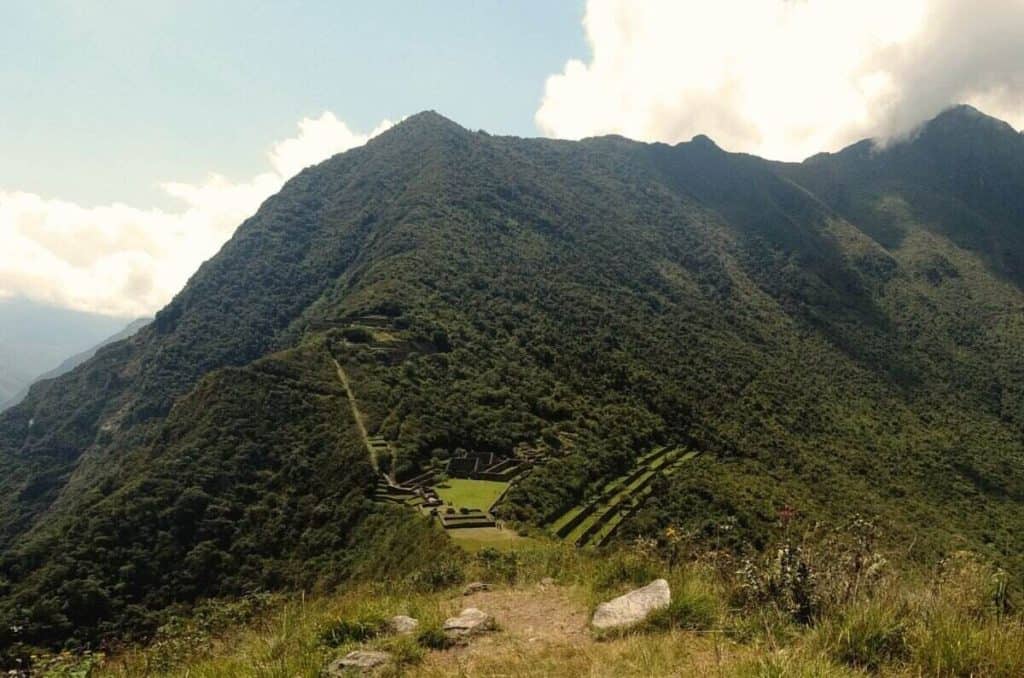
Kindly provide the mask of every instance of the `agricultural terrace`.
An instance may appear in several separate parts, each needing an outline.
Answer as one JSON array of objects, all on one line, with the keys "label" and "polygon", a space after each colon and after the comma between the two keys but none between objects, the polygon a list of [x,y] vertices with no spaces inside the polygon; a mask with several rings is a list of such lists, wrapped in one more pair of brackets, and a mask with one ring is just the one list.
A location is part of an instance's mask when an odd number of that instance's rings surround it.
[{"label": "agricultural terrace", "polygon": [[672,472],[681,464],[695,456],[694,452],[658,447],[638,459],[636,465],[627,473],[607,483],[595,499],[573,507],[553,522],[548,528],[556,535],[580,546],[588,544],[601,545],[610,539],[616,528],[638,505],[640,501],[649,491],[649,483],[659,471]]},{"label": "agricultural terrace", "polygon": [[459,508],[474,508],[487,512],[510,484],[505,482],[453,478],[435,486],[435,490],[439,498],[444,502]]}]

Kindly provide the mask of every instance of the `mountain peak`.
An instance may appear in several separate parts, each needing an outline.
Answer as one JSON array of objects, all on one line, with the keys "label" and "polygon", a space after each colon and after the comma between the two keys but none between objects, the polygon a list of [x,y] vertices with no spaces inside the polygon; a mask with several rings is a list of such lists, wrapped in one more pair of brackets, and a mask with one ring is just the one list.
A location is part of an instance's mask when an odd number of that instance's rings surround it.
[{"label": "mountain peak", "polygon": [[383,146],[419,154],[426,153],[428,148],[434,149],[461,145],[473,135],[462,126],[432,110],[425,110],[403,119],[378,137]]},{"label": "mountain peak", "polygon": [[420,131],[451,131],[466,132],[467,130],[457,123],[433,110],[425,110],[412,115],[404,119],[395,126],[395,129],[408,129]]},{"label": "mountain peak", "polygon": [[938,132],[944,134],[953,133],[976,133],[1002,135],[1008,134],[1018,137],[1018,132],[1011,125],[1004,121],[988,115],[974,107],[966,104],[959,104],[946,109],[923,125],[921,129],[921,135]]},{"label": "mountain peak", "polygon": [[709,149],[719,150],[718,145],[708,136],[704,134],[698,134],[691,139],[690,143],[697,147]]}]

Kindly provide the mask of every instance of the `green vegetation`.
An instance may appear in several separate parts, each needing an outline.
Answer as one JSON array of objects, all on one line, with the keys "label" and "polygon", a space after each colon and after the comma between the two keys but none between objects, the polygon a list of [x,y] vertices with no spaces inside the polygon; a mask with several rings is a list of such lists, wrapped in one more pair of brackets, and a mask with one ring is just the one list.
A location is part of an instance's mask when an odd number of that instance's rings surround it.
[{"label": "green vegetation", "polygon": [[[138,336],[112,345],[67,375],[36,387],[24,402],[0,415],[0,658],[9,665],[36,647],[99,646],[107,639],[153,637],[164,622],[204,600],[302,588],[321,591],[399,577],[420,589],[451,585],[459,573],[450,539],[410,508],[371,502],[379,481],[332,361],[344,367],[382,471],[404,481],[442,464],[463,449],[534,460],[495,510],[507,525],[544,526],[612,492],[586,519],[587,542],[628,542],[676,528],[703,546],[757,562],[780,521],[834,524],[857,512],[884,519],[898,561],[930,564],[966,547],[1019,579],[1024,573],[1024,272],[1024,138],[995,121],[961,109],[945,113],[912,140],[873,153],[864,144],[794,166],[726,153],[702,138],[672,147],[610,137],[574,142],[504,138],[469,132],[434,114],[416,115],[363,146],[302,172],[265,204]],[[977,666],[969,652],[952,657],[941,624],[909,625],[900,636],[866,630],[869,616],[849,616],[850,654],[924,666]],[[771,576],[756,581],[788,596],[787,615],[811,622],[819,610],[798,581]],[[639,452],[660,448],[700,451],[679,467],[633,477]],[[971,652],[980,653],[1010,630],[971,618]],[[807,661],[840,665],[829,649]]]},{"label": "green vegetation", "polygon": [[616,529],[640,503],[649,490],[649,485],[657,473],[675,471],[680,464],[696,456],[694,451],[684,453],[680,450],[670,450],[663,446],[658,446],[650,452],[638,458],[635,468],[606,484],[595,499],[572,508],[553,522],[550,527],[551,532],[579,546],[589,544],[604,545]]},{"label": "green vegetation", "polygon": [[457,507],[474,508],[486,511],[494,504],[507,487],[508,483],[502,482],[452,478],[435,488],[438,495],[445,503],[449,503]]},{"label": "green vegetation", "polygon": [[[107,656],[66,654],[39,658],[39,665],[68,670],[90,666],[94,676],[318,676],[326,663],[356,648],[389,651],[395,659],[384,675],[439,676],[615,675],[620,676],[702,675],[749,676],[976,676],[980,678],[1016,678],[1024,667],[1024,620],[1012,609],[1021,591],[1005,588],[1005,573],[968,554],[910,570],[895,570],[884,553],[874,550],[871,524],[856,520],[845,528],[820,532],[803,525],[793,532],[809,536],[792,543],[786,529],[776,530],[770,552],[798,553],[796,564],[812,575],[797,583],[772,556],[739,562],[726,552],[690,550],[681,562],[676,550],[696,546],[670,533],[597,554],[560,543],[538,541],[510,555],[485,550],[462,564],[461,580],[488,580],[497,590],[469,603],[487,608],[500,600],[506,606],[489,610],[497,615],[498,632],[456,650],[442,631],[442,620],[468,603],[458,587],[427,593],[396,582],[363,585],[337,594],[269,598],[241,610],[234,603],[212,602],[195,615],[175,617],[148,646],[125,649]],[[599,636],[584,627],[597,603],[658,576],[669,579],[673,602],[635,628]],[[388,633],[386,620],[399,613],[419,619],[419,631],[406,637]],[[812,602],[814,615],[802,621],[790,605],[796,588]],[[538,584],[544,577],[557,577],[557,584]]]},{"label": "green vegetation", "polygon": [[449,531],[448,535],[454,543],[470,553],[475,553],[483,549],[488,548],[504,551],[513,551],[522,549],[533,545],[533,539],[519,535],[515,530],[505,528],[489,527],[487,528],[467,528]]},{"label": "green vegetation", "polygon": [[[322,347],[313,345],[271,356],[244,368],[232,368],[212,374],[176,406],[165,421],[140,478],[106,494],[96,490],[87,497],[89,512],[66,517],[66,531],[48,530],[5,554],[5,566],[12,572],[30,571],[4,609],[13,623],[0,632],[14,658],[27,651],[21,640],[91,642],[116,629],[143,638],[162,624],[162,611],[197,598],[243,594],[282,587],[332,586],[349,579],[377,577],[397,571],[413,572],[423,563],[451,552],[447,539],[424,521],[410,521],[403,510],[371,504],[366,494],[374,476],[330,359]],[[62,558],[42,568],[29,569],[37,551],[49,548],[58,549]]]}]

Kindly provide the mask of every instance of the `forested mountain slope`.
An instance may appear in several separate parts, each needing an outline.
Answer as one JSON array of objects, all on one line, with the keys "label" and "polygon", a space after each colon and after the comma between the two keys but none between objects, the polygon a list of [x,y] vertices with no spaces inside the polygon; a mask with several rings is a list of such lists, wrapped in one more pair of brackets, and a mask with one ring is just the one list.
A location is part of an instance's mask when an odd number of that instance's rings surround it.
[{"label": "forested mountain slope", "polygon": [[[542,523],[596,490],[654,444],[681,444],[704,452],[681,473],[664,480],[621,530],[627,536],[673,523],[711,532],[722,517],[736,518],[736,547],[758,546],[783,505],[825,521],[856,513],[879,515],[896,539],[915,535],[915,556],[970,546],[1024,572],[1024,431],[1023,152],[1019,133],[970,109],[956,109],[927,124],[915,138],[877,151],[865,143],[794,166],[724,152],[704,137],[671,147],[607,137],[574,142],[496,137],[468,131],[432,112],[416,115],[365,145],[302,172],[261,208],[149,326],[57,380],[38,385],[23,403],[0,416],[0,624],[25,640],[48,643],[150,629],[161,609],[202,596],[411,571],[448,549],[445,537],[410,515],[369,502],[375,476],[333,368],[337,360],[349,374],[371,431],[391,443],[385,468],[402,478],[460,447],[508,453],[528,445],[544,459],[510,491],[501,509],[507,518]],[[352,322],[373,315],[388,351],[376,351]]]}]

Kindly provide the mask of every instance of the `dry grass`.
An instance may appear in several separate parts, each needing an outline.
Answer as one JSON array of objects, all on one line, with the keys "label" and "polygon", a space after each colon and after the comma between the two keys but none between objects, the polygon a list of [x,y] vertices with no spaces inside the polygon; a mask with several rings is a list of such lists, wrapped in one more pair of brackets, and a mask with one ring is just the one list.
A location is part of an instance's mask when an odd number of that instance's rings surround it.
[{"label": "dry grass", "polygon": [[[635,549],[595,557],[555,544],[538,544],[530,550],[477,557],[466,576],[496,583],[493,590],[463,597],[457,588],[429,594],[389,584],[309,599],[300,596],[283,601],[248,624],[228,628],[210,638],[193,637],[181,629],[146,648],[129,651],[107,661],[93,676],[182,676],[210,678],[245,676],[315,678],[330,660],[357,647],[390,650],[399,662],[381,675],[515,677],[552,676],[705,676],[749,678],[887,676],[946,676],[1013,677],[1024,675],[1024,627],[1020,617],[1008,612],[1004,577],[970,557],[955,559],[926,574],[889,574],[845,597],[833,597],[810,625],[799,624],[771,599],[738,607],[744,583],[722,569],[699,563],[674,568]],[[437,637],[442,619],[469,605],[494,614],[499,629],[464,646],[437,649],[416,637],[376,637],[333,644],[325,642],[324,630],[341,621],[380,620],[395,614],[410,614]],[[597,638],[587,625],[595,603],[656,576],[667,576],[673,590],[673,607],[647,625],[613,637]],[[541,577],[556,577],[554,585],[540,585]],[[835,586],[837,582],[821,580],[819,586]]]}]

